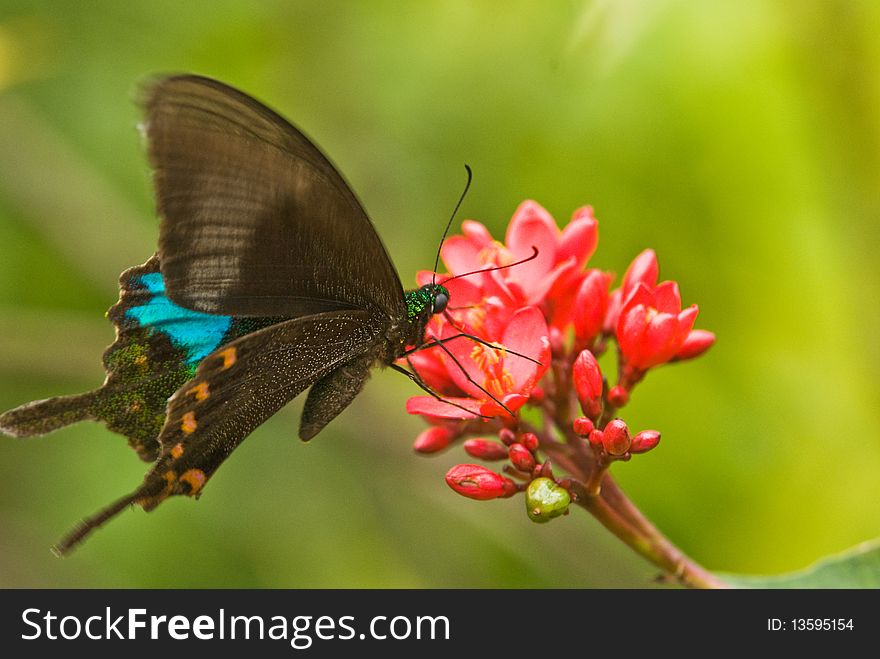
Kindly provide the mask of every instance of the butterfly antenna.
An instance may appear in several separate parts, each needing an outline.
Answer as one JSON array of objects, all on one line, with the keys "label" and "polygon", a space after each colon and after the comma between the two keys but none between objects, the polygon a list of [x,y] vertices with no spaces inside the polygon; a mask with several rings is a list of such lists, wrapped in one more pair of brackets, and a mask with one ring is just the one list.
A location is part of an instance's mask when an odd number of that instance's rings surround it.
[{"label": "butterfly antenna", "polygon": [[440,241],[436,255],[433,270],[432,281],[432,285],[436,283],[436,272],[439,264],[441,249],[451,227],[453,221],[469,189],[472,179],[472,171],[468,164],[464,164],[467,174],[467,180],[465,186],[445,228]]},{"label": "butterfly antenna", "polygon": [[509,264],[480,269],[457,275],[448,278],[442,281],[440,285],[444,285],[450,281],[467,276],[510,268],[526,263],[537,258],[539,251],[536,246],[532,246],[533,253],[529,256],[520,260]]}]

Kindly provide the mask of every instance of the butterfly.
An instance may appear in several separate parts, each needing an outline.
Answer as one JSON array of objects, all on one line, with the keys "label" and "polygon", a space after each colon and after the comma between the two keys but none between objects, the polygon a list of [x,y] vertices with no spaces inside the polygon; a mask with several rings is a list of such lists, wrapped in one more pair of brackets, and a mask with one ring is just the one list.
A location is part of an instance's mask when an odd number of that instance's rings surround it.
[{"label": "butterfly", "polygon": [[398,369],[430,392],[416,374],[397,365],[396,361],[429,344],[424,335],[430,318],[446,309],[450,293],[440,282],[405,291],[387,252],[357,197],[333,165],[305,135],[279,115],[251,97],[217,80],[184,74],[158,80],[144,89],[144,123],[161,227],[156,255],[121,274],[119,301],[107,311],[117,336],[102,356],[107,378],[96,391],[32,402],[0,415],[0,431],[13,436],[38,436],[83,419],[99,420],[125,437],[143,460],[155,463],[138,488],[82,522],[54,548],[63,555],[95,529],[134,503],[149,511],[173,495],[198,496],[217,469],[251,432],[307,388],[298,436],[309,441],[353,401],[376,365]]}]

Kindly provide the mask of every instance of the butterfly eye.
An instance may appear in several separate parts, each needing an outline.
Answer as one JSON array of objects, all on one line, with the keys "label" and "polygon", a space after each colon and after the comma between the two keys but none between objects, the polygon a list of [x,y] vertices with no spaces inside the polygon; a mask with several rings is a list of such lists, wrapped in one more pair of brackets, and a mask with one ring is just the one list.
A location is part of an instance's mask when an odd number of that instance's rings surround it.
[{"label": "butterfly eye", "polygon": [[449,296],[443,292],[437,292],[434,296],[432,308],[432,314],[437,314],[442,312],[445,310],[449,300]]}]

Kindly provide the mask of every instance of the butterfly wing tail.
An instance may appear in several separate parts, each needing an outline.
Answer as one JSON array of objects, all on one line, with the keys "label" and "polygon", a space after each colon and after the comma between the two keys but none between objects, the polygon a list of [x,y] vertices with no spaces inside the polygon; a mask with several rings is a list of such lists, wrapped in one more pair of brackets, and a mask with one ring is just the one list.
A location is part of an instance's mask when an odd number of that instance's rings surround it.
[{"label": "butterfly wing tail", "polygon": [[83,394],[64,396],[35,401],[19,406],[0,415],[0,432],[15,437],[27,437],[43,435],[79,421],[94,418],[94,407],[99,391],[91,391]]},{"label": "butterfly wing tail", "polygon": [[80,521],[77,526],[52,547],[52,552],[59,557],[63,557],[69,554],[71,550],[84,541],[87,536],[132,505],[139,504],[148,509],[146,502],[155,497],[162,491],[164,484],[151,473],[140,488],[110,504],[93,515]]}]

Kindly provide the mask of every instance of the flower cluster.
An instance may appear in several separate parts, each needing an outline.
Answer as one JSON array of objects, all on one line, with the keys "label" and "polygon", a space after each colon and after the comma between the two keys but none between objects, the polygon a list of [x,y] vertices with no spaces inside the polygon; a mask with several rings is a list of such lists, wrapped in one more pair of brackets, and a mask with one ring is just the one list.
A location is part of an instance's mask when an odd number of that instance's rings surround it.
[{"label": "flower cluster", "polygon": [[[433,317],[427,328],[425,348],[411,354],[406,364],[438,395],[409,398],[407,412],[422,415],[430,426],[415,440],[415,451],[434,454],[460,441],[472,459],[507,462],[500,472],[477,464],[458,464],[445,475],[450,488],[469,498],[483,500],[525,493],[527,513],[534,522],[545,522],[567,511],[569,503],[585,493],[596,492],[609,464],[655,448],[661,436],[655,429],[632,433],[616,412],[628,402],[633,389],[649,371],[665,363],[695,358],[715,343],[713,333],[693,328],[698,306],[683,308],[677,282],[658,282],[659,268],[655,252],[647,249],[634,259],[618,287],[612,291],[613,274],[587,266],[598,242],[598,223],[590,207],[579,208],[563,230],[537,202],[525,201],[515,211],[503,243],[494,240],[485,226],[472,220],[462,223],[462,235],[447,238],[440,253],[450,274],[418,273],[419,286],[434,280],[445,283],[451,295],[447,313]],[[617,348],[616,380],[609,381],[597,361],[613,341]],[[570,473],[564,478],[554,477],[551,459]],[[442,349],[432,342],[445,339]]]}]

